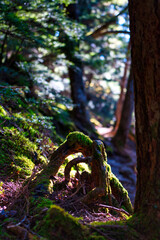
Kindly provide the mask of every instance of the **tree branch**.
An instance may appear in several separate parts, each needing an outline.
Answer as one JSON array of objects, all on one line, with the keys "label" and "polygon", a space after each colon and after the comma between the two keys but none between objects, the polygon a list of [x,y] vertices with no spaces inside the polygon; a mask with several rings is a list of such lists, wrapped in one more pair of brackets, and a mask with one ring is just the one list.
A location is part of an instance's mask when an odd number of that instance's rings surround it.
[{"label": "tree branch", "polygon": [[127,216],[131,216],[130,215],[128,212],[121,208],[120,209],[112,206],[102,204],[98,204],[99,207],[104,207],[114,211],[126,214]]},{"label": "tree branch", "polygon": [[17,35],[9,31],[5,31],[4,29],[0,29],[0,32],[4,33],[2,34],[7,34],[14,38],[17,38],[21,40],[24,40],[24,37],[22,37],[19,35]]},{"label": "tree branch", "polygon": [[125,34],[129,34],[130,36],[130,31],[118,30],[114,30],[116,31],[112,30],[106,31],[108,30],[104,31],[101,32],[101,34],[100,32],[98,37],[103,37],[104,35],[111,34],[121,34],[119,33]]},{"label": "tree branch", "polygon": [[100,37],[102,32],[107,30],[108,28],[111,24],[115,24],[118,17],[122,14],[128,9],[128,4],[123,10],[119,12],[119,14],[113,17],[108,21],[104,24],[98,28],[90,34],[88,35],[91,36],[94,38],[96,38]]}]

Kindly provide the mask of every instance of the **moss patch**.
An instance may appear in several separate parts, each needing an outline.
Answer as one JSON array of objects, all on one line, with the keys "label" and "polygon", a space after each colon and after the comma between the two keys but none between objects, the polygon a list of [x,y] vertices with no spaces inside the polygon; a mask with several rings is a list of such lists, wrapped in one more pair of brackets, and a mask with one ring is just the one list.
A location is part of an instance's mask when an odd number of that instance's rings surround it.
[{"label": "moss patch", "polygon": [[38,222],[34,229],[34,231],[38,231],[38,233],[42,236],[47,237],[47,239],[51,240],[55,239],[60,240],[64,240],[68,239],[73,240],[85,240],[86,228],[79,223],[77,219],[73,217],[61,208],[57,206],[54,205],[50,207],[50,208],[47,212],[47,213],[41,222]]},{"label": "moss patch", "polygon": [[77,131],[73,132],[72,132],[68,134],[67,139],[69,145],[75,144],[76,143],[86,145],[86,147],[91,147],[93,142],[89,137],[82,133]]}]

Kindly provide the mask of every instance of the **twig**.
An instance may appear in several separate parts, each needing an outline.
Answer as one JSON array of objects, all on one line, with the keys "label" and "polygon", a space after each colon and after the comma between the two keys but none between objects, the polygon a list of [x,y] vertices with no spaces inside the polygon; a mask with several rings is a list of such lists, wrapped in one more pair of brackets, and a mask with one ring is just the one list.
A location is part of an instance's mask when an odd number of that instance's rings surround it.
[{"label": "twig", "polygon": [[97,206],[102,207],[109,208],[107,209],[113,210],[117,212],[123,213],[127,215],[127,216],[131,216],[130,215],[128,212],[121,208],[117,208],[112,206],[101,204],[97,204]]},{"label": "twig", "polygon": [[103,212],[99,213],[95,213],[94,211],[93,215],[96,216],[101,216],[106,217],[106,213],[101,213]]},{"label": "twig", "polygon": [[7,121],[5,120],[1,123],[0,124],[1,125]]},{"label": "twig", "polygon": [[25,194],[28,190],[29,184],[30,184],[32,180],[35,176],[37,172],[38,167],[37,166],[35,167],[34,168],[32,172],[32,174],[28,180],[27,178],[27,184],[25,185],[23,185],[25,181],[23,182],[22,186],[16,194],[14,198],[11,202],[8,207],[8,209],[11,209],[14,204],[15,204],[17,200],[22,194],[25,195]]},{"label": "twig", "polygon": [[24,217],[19,223],[15,224],[11,224],[7,227],[10,228],[21,225],[26,219],[26,214]]},{"label": "twig", "polygon": [[67,200],[71,198],[78,193],[80,189],[85,185],[83,184],[81,185],[77,188],[77,189],[72,195],[67,198]]}]

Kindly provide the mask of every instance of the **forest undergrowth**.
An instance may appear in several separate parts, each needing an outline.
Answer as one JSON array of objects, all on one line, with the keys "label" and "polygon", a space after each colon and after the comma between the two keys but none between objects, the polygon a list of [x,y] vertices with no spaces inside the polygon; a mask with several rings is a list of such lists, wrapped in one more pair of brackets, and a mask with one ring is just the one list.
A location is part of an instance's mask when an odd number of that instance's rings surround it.
[{"label": "forest undergrowth", "polygon": [[[87,194],[87,181],[80,181],[80,177],[88,168],[85,164],[75,165],[72,169],[69,183],[64,184],[64,172],[66,164],[74,158],[73,154],[62,164],[57,174],[50,181],[52,182],[54,191],[49,194],[44,194],[43,184],[38,187],[35,192],[31,192],[32,190],[31,185],[36,177],[48,163],[51,155],[65,139],[68,133],[78,130],[74,124],[66,107],[58,97],[56,101],[31,98],[27,96],[27,92],[20,88],[1,87],[0,92],[0,162],[1,166],[0,171],[0,239],[76,239],[94,239],[125,239],[140,239],[138,233],[126,225],[126,220],[131,216],[125,209],[121,208],[121,202],[116,206],[108,204],[101,198],[89,204],[80,201],[81,198]],[[112,151],[112,145],[108,146],[110,156],[114,157],[117,153]],[[105,142],[103,137],[99,135],[99,138]],[[126,159],[122,155],[121,159]],[[67,229],[64,228],[69,224]],[[54,221],[53,217],[56,213]]]}]

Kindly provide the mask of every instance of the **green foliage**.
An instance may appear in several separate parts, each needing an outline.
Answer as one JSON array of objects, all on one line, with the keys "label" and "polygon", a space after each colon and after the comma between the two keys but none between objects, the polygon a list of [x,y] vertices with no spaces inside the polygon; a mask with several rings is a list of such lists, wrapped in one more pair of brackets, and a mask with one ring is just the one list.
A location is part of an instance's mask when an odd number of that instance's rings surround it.
[{"label": "green foliage", "polygon": [[[0,173],[3,175],[10,174],[15,177],[20,176],[24,178],[31,175],[33,169],[35,164],[41,163],[42,164],[47,162],[46,156],[43,156],[43,151],[49,151],[53,148],[53,144],[50,138],[42,134],[44,128],[48,128],[53,129],[53,124],[44,116],[43,118],[36,115],[32,109],[25,110],[28,104],[23,91],[19,92],[10,88],[5,88],[0,91],[0,103],[4,104],[0,106],[0,147],[0,165],[1,163]],[[21,109],[22,113],[18,113]],[[18,112],[12,112],[17,110]]]},{"label": "green foliage", "polygon": [[102,236],[99,236],[99,234],[94,232],[94,233],[91,234],[87,240],[106,240],[106,238]]},{"label": "green foliage", "polygon": [[7,115],[7,113],[3,107],[3,106],[0,105],[0,116],[3,117]]}]

